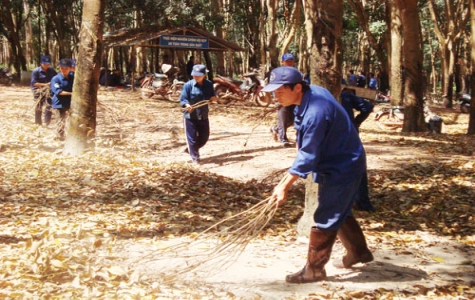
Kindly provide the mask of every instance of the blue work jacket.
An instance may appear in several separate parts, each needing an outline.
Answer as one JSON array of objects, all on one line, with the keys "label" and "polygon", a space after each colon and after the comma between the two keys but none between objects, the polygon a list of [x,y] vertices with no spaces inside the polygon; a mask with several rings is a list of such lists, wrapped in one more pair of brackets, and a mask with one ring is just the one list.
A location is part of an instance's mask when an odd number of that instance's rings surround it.
[{"label": "blue work jacket", "polygon": [[[198,84],[194,79],[187,81],[183,87],[180,99],[180,106],[183,107],[187,104],[192,105],[204,100],[210,100],[211,97],[215,96],[214,91],[213,83],[210,81],[205,79],[202,85]],[[194,109],[192,113],[185,111],[183,116],[188,119],[195,120],[208,120],[209,106],[207,105]]]},{"label": "blue work jacket", "polygon": [[71,95],[60,96],[61,91],[72,92],[74,79],[74,74],[69,74],[67,78],[61,73],[57,74],[59,75],[54,76],[51,83],[52,107],[56,109],[61,108],[70,108],[71,100]]},{"label": "blue work jacket", "polygon": [[312,171],[314,180],[318,183],[329,182],[337,184],[349,182],[366,172],[366,160],[365,151],[359,136],[348,115],[342,106],[327,89],[314,85],[310,85],[310,89],[304,93],[300,105],[296,108],[295,125],[297,132],[297,139],[298,153],[290,169],[289,173],[305,178]]}]

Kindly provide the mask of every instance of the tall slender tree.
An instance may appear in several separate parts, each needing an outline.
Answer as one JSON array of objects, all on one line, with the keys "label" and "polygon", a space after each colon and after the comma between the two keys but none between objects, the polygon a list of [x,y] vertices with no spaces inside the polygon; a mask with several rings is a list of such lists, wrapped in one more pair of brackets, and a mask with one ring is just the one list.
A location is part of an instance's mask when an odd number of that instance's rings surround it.
[{"label": "tall slender tree", "polygon": [[[471,29],[470,44],[472,50],[470,54],[471,62],[471,76],[472,80],[470,81],[471,87],[471,98],[475,100],[475,82],[474,77],[475,79],[475,0],[470,0],[470,25]],[[469,124],[467,134],[475,135],[475,101],[472,100],[470,111],[469,120]]]},{"label": "tall slender tree", "polygon": [[309,61],[311,82],[326,88],[338,99],[341,90],[342,66],[342,44],[341,39],[343,24],[343,0],[305,0],[306,27],[308,39],[308,48],[310,52],[310,56]]},{"label": "tall slender tree", "polygon": [[415,132],[428,130],[424,120],[423,105],[423,79],[422,75],[423,67],[422,36],[418,7],[417,6],[419,0],[396,0],[395,2],[401,12],[404,35],[404,43],[403,52],[405,72],[405,88],[404,92],[405,102],[403,132]]},{"label": "tall slender tree", "polygon": [[[433,21],[435,31],[439,44],[439,48],[441,53],[443,82],[442,89],[444,103],[447,108],[451,108],[453,105],[453,91],[452,87],[454,82],[454,69],[457,58],[456,55],[457,44],[459,43],[462,36],[469,17],[468,10],[468,3],[464,0],[447,0],[439,1],[442,5],[441,9],[436,5],[435,0],[429,0],[429,7]],[[443,13],[439,11],[443,9]]]},{"label": "tall slender tree", "polygon": [[[307,47],[311,53],[309,58],[311,82],[326,88],[338,99],[340,94],[342,74],[342,42],[341,38],[343,25],[343,0],[304,0],[304,7],[305,21],[307,36]],[[312,176],[308,176],[305,182],[306,195],[305,196],[305,211],[298,225],[298,232],[302,235],[308,235],[308,225],[313,223],[313,213],[318,205],[318,185],[312,181]]]},{"label": "tall slender tree", "polygon": [[104,15],[106,4],[106,0],[84,0],[82,20],[79,38],[80,42],[78,60],[75,77],[67,137],[63,151],[64,155],[79,155],[86,149],[91,138],[95,136],[96,121],[97,92],[99,85],[99,77],[103,48],[103,44],[102,39],[103,35]]},{"label": "tall slender tree", "polygon": [[22,30],[24,23],[24,8],[22,0],[2,0],[0,10],[0,33],[6,37],[11,47],[14,68],[19,74],[21,70],[26,71],[26,61],[22,44]]},{"label": "tall slender tree", "polygon": [[391,105],[403,105],[404,98],[403,81],[403,63],[402,65],[403,57],[403,37],[402,14],[399,6],[394,1],[393,3],[389,3],[390,7],[391,20],[390,24],[391,40],[391,54],[390,58],[391,64],[390,75],[391,97]]}]

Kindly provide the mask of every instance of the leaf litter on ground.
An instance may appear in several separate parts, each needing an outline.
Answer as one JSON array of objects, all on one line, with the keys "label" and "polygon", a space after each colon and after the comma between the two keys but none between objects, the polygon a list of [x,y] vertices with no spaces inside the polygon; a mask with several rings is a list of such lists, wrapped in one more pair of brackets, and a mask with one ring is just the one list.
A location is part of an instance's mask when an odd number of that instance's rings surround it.
[{"label": "leaf litter on ground", "polygon": [[[0,227],[0,250],[3,267],[0,271],[0,297],[19,298],[50,296],[81,298],[126,298],[144,296],[174,298],[184,295],[200,297],[236,299],[240,298],[214,286],[177,281],[170,284],[158,284],[159,278],[138,272],[124,252],[132,244],[144,244],[153,246],[142,254],[144,264],[147,256],[177,241],[196,241],[203,231],[224,219],[232,217],[257,205],[269,195],[280,176],[271,173],[262,181],[241,182],[209,172],[203,172],[184,162],[158,162],[151,159],[163,150],[182,145],[177,141],[182,132],[178,124],[165,120],[164,116],[176,115],[180,110],[175,103],[152,100],[146,101],[114,93],[101,93],[98,111],[98,127],[94,150],[77,157],[65,157],[61,155],[62,142],[53,141],[54,129],[32,125],[33,102],[22,98],[31,96],[27,93],[10,94],[15,105],[6,105],[0,125],[3,136],[0,142]],[[442,135],[424,133],[406,135],[392,131],[383,132],[370,121],[363,125],[361,136],[365,144],[396,145],[411,150],[420,149],[432,154],[407,160],[401,159],[396,168],[383,168],[369,171],[371,193],[378,211],[374,214],[356,212],[371,244],[382,244],[393,251],[407,254],[408,244],[422,260],[445,261],[440,257],[426,257],[416,251],[436,242],[420,232],[449,237],[471,249],[475,246],[474,204],[475,194],[474,140],[463,133],[467,122],[454,122],[445,127],[446,133]],[[287,209],[278,210],[270,222],[254,239],[291,241],[296,239],[294,228],[303,208],[303,191],[297,187],[291,194]],[[473,282],[465,285],[454,283],[425,289],[425,295],[460,295],[468,298],[473,295]],[[243,124],[247,122],[255,123],[255,111],[238,106],[212,107],[214,113],[228,116]],[[353,292],[348,297],[387,297],[395,291]],[[149,133],[161,132],[160,143],[149,138]],[[345,292],[331,291],[335,297],[345,298]],[[131,101],[142,101],[142,109],[137,109]],[[257,122],[273,122],[265,117]]]}]

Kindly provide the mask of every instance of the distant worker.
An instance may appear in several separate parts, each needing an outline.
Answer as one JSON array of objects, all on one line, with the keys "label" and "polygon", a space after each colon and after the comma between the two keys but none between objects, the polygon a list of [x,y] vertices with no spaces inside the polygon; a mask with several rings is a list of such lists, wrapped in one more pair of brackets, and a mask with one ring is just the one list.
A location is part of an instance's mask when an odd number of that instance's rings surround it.
[{"label": "distant worker", "polygon": [[348,79],[348,85],[352,86],[356,86],[357,84],[357,76],[358,75],[354,74],[354,70],[352,69],[349,70]]},{"label": "distant worker", "polygon": [[373,90],[377,90],[378,87],[377,80],[374,75],[374,73],[370,72],[368,75],[369,79],[368,88]]},{"label": "distant worker", "polygon": [[191,74],[193,70],[193,67],[195,63],[194,62],[194,56],[190,56],[186,66],[187,74],[186,73],[186,78],[192,79],[193,78]]},{"label": "distant worker", "polygon": [[57,121],[56,127],[58,140],[64,140],[65,130],[65,126],[69,111],[71,103],[73,83],[74,81],[74,72],[71,72],[71,67],[72,63],[70,59],[61,59],[59,67],[60,69],[60,73],[53,77],[51,81],[52,106],[56,113]]},{"label": "distant worker", "polygon": [[214,92],[213,82],[205,78],[207,70],[205,65],[197,64],[199,65],[194,65],[191,74],[193,79],[184,84],[180,99],[180,106],[185,109],[183,114],[184,118],[184,127],[187,143],[187,147],[185,151],[191,156],[193,163],[200,164],[200,155],[199,151],[208,141],[210,133],[209,119],[208,118],[209,109],[208,105],[195,108],[192,105],[202,101],[208,100],[211,102],[216,102],[216,98]]},{"label": "distant worker", "polygon": [[[284,147],[290,147],[293,145],[289,141],[287,137],[287,129],[294,124],[294,116],[295,118],[294,111],[296,105],[282,106],[278,104],[278,125],[272,126],[270,130],[272,134],[275,141],[281,142]],[[295,62],[295,57],[290,53],[286,53],[282,55],[281,62],[281,66],[293,67]]]},{"label": "distant worker", "polygon": [[47,127],[50,124],[52,116],[51,105],[51,97],[49,91],[45,91],[50,84],[52,78],[58,74],[51,66],[51,58],[48,54],[40,57],[40,66],[36,68],[32,71],[30,86],[34,96],[35,106],[35,124],[42,125],[42,121],[43,107],[45,107],[44,116],[44,122]]},{"label": "distant worker", "polygon": [[366,85],[366,78],[364,73],[361,69],[358,73],[357,81],[356,86],[359,87],[360,87],[364,88]]}]

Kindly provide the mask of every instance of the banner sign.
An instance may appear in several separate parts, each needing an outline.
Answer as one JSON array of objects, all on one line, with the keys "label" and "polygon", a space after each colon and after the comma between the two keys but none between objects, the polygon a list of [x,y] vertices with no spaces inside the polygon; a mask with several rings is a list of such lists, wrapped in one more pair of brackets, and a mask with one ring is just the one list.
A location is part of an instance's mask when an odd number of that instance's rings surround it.
[{"label": "banner sign", "polygon": [[160,38],[160,46],[165,47],[188,48],[209,49],[209,40],[207,37],[193,36],[170,35],[161,35]]}]

